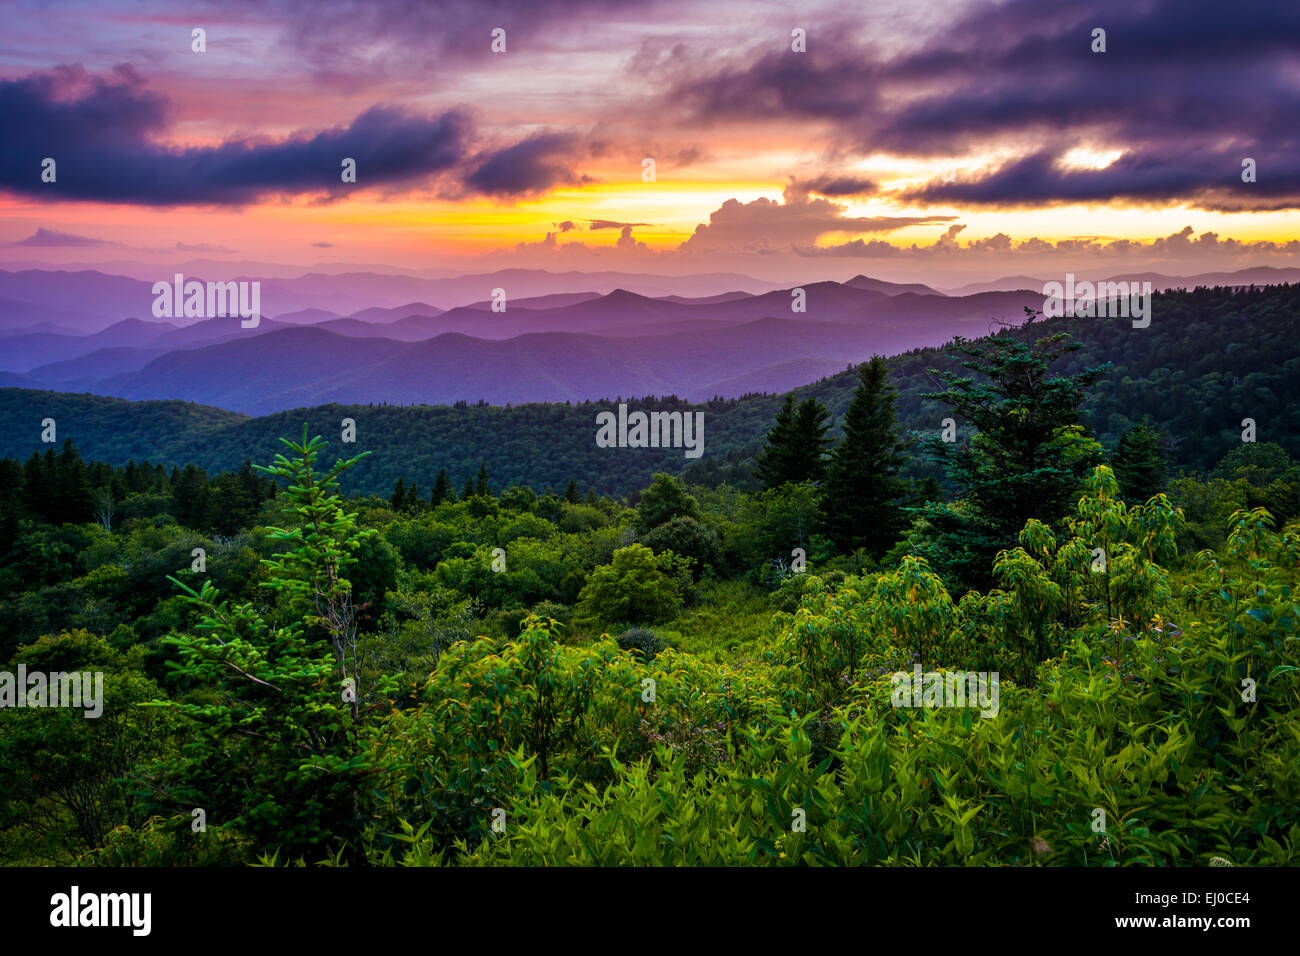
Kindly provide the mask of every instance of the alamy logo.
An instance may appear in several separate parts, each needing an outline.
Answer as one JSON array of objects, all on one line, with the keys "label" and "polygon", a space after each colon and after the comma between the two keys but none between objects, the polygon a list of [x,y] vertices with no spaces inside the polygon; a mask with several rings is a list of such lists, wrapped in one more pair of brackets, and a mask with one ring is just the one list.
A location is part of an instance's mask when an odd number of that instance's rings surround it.
[{"label": "alamy logo", "polygon": [[923,672],[918,662],[910,673],[903,671],[895,672],[891,678],[893,707],[979,707],[981,716],[987,718],[997,716],[999,709],[999,672]]},{"label": "alamy logo", "polygon": [[596,417],[597,426],[596,443],[599,448],[685,448],[685,458],[699,458],[703,453],[704,412],[700,411],[693,412],[654,412],[634,411],[629,414],[627,403],[619,403],[617,417],[613,411],[600,411]]},{"label": "alamy logo", "polygon": [[185,282],[183,274],[176,273],[172,284],[160,280],[153,285],[152,292],[155,297],[151,311],[155,318],[213,318],[239,315],[242,328],[256,328],[260,322],[260,281],[245,280],[222,282],[209,281],[205,284],[195,280]]},{"label": "alamy logo", "polygon": [[135,936],[149,936],[151,929],[151,893],[81,893],[78,886],[73,885],[69,893],[56,893],[51,898],[50,925],[56,927],[131,927]]},{"label": "alamy logo", "polygon": [[1042,291],[1045,298],[1043,314],[1046,319],[1068,315],[1083,317],[1104,317],[1109,316],[1131,318],[1133,328],[1145,328],[1150,325],[1152,284],[1148,282],[1102,281],[1095,283],[1086,280],[1076,283],[1073,273],[1068,273],[1064,284],[1052,281],[1045,284]]},{"label": "alamy logo", "polygon": [[85,718],[99,718],[103,713],[103,672],[28,672],[24,664],[19,664],[16,673],[0,670],[0,707],[31,708],[57,707],[83,709]]}]

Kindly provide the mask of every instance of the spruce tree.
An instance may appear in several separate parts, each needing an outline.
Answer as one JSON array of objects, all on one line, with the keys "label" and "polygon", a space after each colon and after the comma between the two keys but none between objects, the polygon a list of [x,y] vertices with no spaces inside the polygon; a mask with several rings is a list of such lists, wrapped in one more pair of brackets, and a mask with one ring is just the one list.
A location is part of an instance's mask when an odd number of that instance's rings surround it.
[{"label": "spruce tree", "polygon": [[765,441],[765,445],[756,458],[756,475],[768,490],[789,483],[824,480],[825,472],[825,454],[831,442],[827,435],[829,428],[829,415],[824,406],[811,396],[796,406],[793,394],[787,394]]},{"label": "spruce tree", "polygon": [[172,489],[175,517],[182,526],[195,530],[203,530],[209,528],[212,509],[212,499],[208,480],[205,472],[193,464],[189,464],[177,476]]},{"label": "spruce tree", "polygon": [[833,450],[827,467],[822,514],[824,532],[842,552],[851,552],[864,547],[872,556],[879,557],[894,543],[905,522],[900,500],[908,487],[898,474],[904,460],[902,453],[906,445],[897,432],[895,414],[895,388],[887,381],[887,368],[883,359],[876,356],[859,367],[859,382],[845,417],[843,438]]},{"label": "spruce tree", "polygon": [[308,442],[306,428],[301,442],[282,441],[294,456],[277,455],[273,467],[258,469],[285,483],[284,500],[288,528],[267,528],[270,540],[286,546],[261,562],[266,574],[262,587],[286,596],[287,614],[266,615],[251,599],[244,604],[224,598],[207,576],[198,591],[171,577],[198,620],[161,639],[179,658],[176,674],[205,695],[179,703],[163,699],[155,705],[176,708],[194,721],[186,746],[158,766],[142,798],[149,813],[167,815],[196,804],[269,850],[282,850],[286,857],[352,848],[370,817],[373,798],[370,713],[393,692],[392,682],[374,676],[363,660],[352,578],[362,572],[360,556],[378,535],[374,530],[361,531],[339,492],[338,477],[367,453],[325,469],[316,465],[325,443],[319,436]]},{"label": "spruce tree", "polygon": [[827,453],[833,442],[828,436],[830,425],[830,416],[824,405],[810,396],[799,405],[796,417],[797,460],[801,475],[800,481],[822,482],[825,478]]},{"label": "spruce tree", "polygon": [[448,475],[445,468],[440,470],[430,497],[430,505],[435,508],[443,502],[454,498],[454,492]]},{"label": "spruce tree", "polygon": [[794,469],[794,434],[796,414],[795,398],[788,392],[772,426],[767,434],[763,448],[756,457],[756,476],[767,489],[775,488],[791,480]]},{"label": "spruce tree", "polygon": [[406,509],[407,495],[406,488],[404,479],[399,477],[396,483],[390,499],[390,506],[394,514],[400,514]]},{"label": "spruce tree", "polygon": [[[1052,525],[1071,511],[1083,477],[1097,461],[1101,447],[1078,426],[1079,410],[1089,387],[1104,373],[1105,365],[1069,374],[1052,374],[1051,367],[1065,355],[1081,347],[1066,332],[1031,340],[1022,330],[1011,330],[971,343],[959,338],[949,347],[963,367],[977,373],[979,379],[948,371],[931,370],[945,389],[921,397],[943,401],[978,430],[969,444],[959,448],[935,440],[932,445],[964,505],[937,504],[920,510],[938,533],[933,551],[926,555],[937,569],[956,579],[951,584],[984,590],[993,584],[991,570],[998,551],[1015,546],[1017,535],[1031,517]],[[1037,313],[1027,309],[1030,324]]]},{"label": "spruce tree", "polygon": [[1121,438],[1111,463],[1122,497],[1130,503],[1142,503],[1165,490],[1165,465],[1158,432],[1147,423],[1143,422],[1129,429]]}]

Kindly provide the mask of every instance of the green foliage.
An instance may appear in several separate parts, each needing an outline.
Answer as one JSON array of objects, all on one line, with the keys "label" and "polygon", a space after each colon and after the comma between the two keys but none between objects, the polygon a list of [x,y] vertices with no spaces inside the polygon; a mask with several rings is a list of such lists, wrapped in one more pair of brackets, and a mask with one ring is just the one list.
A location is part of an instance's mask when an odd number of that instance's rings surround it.
[{"label": "green foliage", "polygon": [[636,528],[639,533],[644,534],[678,517],[684,517],[699,521],[702,517],[698,501],[687,492],[681,481],[666,473],[657,473],[654,477],[652,484],[641,493],[636,515]]},{"label": "green foliage", "polygon": [[690,575],[688,562],[670,552],[656,554],[644,545],[635,544],[615,551],[611,563],[594,570],[578,597],[577,620],[585,624],[656,624],[668,619],[683,605]]},{"label": "green foliage", "polygon": [[720,558],[720,540],[717,531],[712,527],[694,518],[683,515],[678,515],[664,523],[656,526],[641,536],[641,543],[659,554],[674,553],[690,560],[696,577],[717,565]]},{"label": "green foliage", "polygon": [[139,654],[118,652],[103,639],[81,630],[46,636],[32,644],[21,646],[6,668],[12,674],[21,662],[29,673],[71,674],[83,688],[82,672],[99,673],[98,715],[87,716],[91,704],[82,698],[82,708],[0,708],[0,774],[7,783],[0,805],[0,827],[16,827],[26,839],[36,842],[57,841],[65,852],[92,849],[102,844],[113,828],[136,820],[123,779],[139,765],[174,750],[185,725],[176,715],[143,709],[136,705],[156,698],[160,689],[139,671]]}]

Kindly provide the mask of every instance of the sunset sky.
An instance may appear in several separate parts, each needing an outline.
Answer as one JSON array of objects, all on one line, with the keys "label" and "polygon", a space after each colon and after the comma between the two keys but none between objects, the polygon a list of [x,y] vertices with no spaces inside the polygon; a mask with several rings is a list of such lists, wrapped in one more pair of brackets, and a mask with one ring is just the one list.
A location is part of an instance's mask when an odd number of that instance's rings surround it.
[{"label": "sunset sky", "polygon": [[[733,270],[762,278],[851,277],[975,279],[1047,271],[1195,271],[1300,265],[1300,4],[1262,0],[1184,0],[810,3],[553,1],[8,3],[0,50],[0,264],[171,263],[199,258],[303,266],[328,263],[450,273],[518,267],[675,273]],[[357,184],[340,181],[343,158],[357,160]],[[44,157],[57,160],[57,182],[40,181]],[[206,30],[206,52],[193,52],[192,29]],[[505,29],[505,53],[492,52],[493,29]],[[792,50],[794,29],[806,30],[806,53]],[[655,182],[642,182],[643,159],[655,160]],[[1242,182],[1244,159],[1255,160],[1256,182]],[[1097,27],[1106,30],[1106,52],[1092,52]]]}]

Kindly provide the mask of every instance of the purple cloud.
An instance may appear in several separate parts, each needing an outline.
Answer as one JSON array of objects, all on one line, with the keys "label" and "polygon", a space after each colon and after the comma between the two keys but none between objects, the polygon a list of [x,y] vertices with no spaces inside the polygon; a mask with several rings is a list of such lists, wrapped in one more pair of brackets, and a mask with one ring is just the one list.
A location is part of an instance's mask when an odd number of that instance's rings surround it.
[{"label": "purple cloud", "polygon": [[[112,79],[92,77],[79,68],[65,68],[0,83],[0,125],[25,134],[0,138],[0,188],[45,199],[84,199],[152,205],[242,205],[272,194],[341,195],[352,187],[341,180],[342,160],[356,160],[358,185],[389,185],[414,181],[455,168],[465,159],[472,128],[466,113],[453,109],[436,116],[418,116],[393,108],[371,107],[345,127],[294,136],[276,144],[233,139],[219,146],[173,149],[157,144],[154,138],[168,129],[172,111],[168,100],[144,88],[144,82],[131,67],[118,67]],[[40,173],[43,157],[56,159],[57,181],[43,184]]]}]

